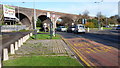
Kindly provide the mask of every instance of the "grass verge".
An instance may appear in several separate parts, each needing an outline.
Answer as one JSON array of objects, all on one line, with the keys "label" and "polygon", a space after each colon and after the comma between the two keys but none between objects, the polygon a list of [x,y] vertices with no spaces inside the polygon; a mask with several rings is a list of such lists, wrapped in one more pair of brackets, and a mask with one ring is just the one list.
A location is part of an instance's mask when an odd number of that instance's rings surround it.
[{"label": "grass verge", "polygon": [[[50,34],[37,34],[36,37],[37,40],[50,39]],[[52,39],[61,39],[61,36],[58,34],[57,33],[55,37],[52,37]],[[35,39],[35,35],[34,35],[29,39]]]},{"label": "grass verge", "polygon": [[76,59],[64,56],[30,56],[28,57],[22,57],[12,60],[4,61],[3,64],[5,66],[81,66],[82,68],[82,66]]},{"label": "grass verge", "polygon": [[103,29],[111,29],[113,28],[109,28],[103,27]]},{"label": "grass verge", "polygon": [[39,32],[37,33],[48,33],[50,32],[46,32],[41,31]]}]

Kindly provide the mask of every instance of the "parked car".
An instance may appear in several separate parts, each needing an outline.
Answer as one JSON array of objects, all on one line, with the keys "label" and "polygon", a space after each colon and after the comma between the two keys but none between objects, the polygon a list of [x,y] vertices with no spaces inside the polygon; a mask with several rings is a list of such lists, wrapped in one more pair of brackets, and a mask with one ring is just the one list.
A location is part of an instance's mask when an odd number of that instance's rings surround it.
[{"label": "parked car", "polygon": [[120,30],[120,25],[119,25],[114,29],[119,30]]},{"label": "parked car", "polygon": [[69,28],[68,26],[67,32],[74,32],[75,28],[75,26],[70,26]]},{"label": "parked car", "polygon": [[108,28],[111,26],[108,25],[104,27]]},{"label": "parked car", "polygon": [[58,26],[56,30],[59,31],[67,31],[67,28],[64,26],[59,26],[59,28]]},{"label": "parked car", "polygon": [[86,33],[85,26],[81,24],[77,24],[75,27],[74,33],[85,33],[85,31]]}]

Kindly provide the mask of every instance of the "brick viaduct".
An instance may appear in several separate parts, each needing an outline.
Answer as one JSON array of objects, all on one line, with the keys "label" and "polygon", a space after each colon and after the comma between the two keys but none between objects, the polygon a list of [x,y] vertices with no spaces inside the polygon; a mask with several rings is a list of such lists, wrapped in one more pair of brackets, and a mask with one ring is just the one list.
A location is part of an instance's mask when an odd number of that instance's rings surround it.
[{"label": "brick viaduct", "polygon": [[[65,13],[50,11],[36,9],[36,18],[38,19],[39,18],[42,22],[46,20],[47,19],[47,12],[49,12],[51,16],[54,12],[55,16],[56,21],[58,19],[64,19],[62,20],[67,19],[69,20],[67,21],[71,21],[69,23],[75,22],[74,21],[76,18],[77,20],[78,15]],[[34,9],[30,8],[19,7],[19,13],[18,12],[18,7],[17,6],[13,6],[16,8],[16,16],[18,19],[18,13],[19,15],[19,17],[22,24],[26,25],[31,28],[33,28],[34,24],[33,22],[34,18],[33,19],[34,15]],[[0,5],[0,11],[2,11],[2,5]],[[0,15],[0,17],[1,17],[1,16]],[[48,21],[46,21],[46,22],[47,22]]]}]

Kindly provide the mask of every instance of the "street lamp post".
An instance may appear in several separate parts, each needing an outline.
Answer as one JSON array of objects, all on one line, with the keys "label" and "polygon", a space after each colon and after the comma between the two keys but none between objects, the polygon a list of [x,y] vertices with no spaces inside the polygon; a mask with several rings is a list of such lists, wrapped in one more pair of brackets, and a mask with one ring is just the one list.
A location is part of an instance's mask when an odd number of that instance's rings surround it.
[{"label": "street lamp post", "polygon": [[34,1],[33,5],[34,9],[34,28],[35,38],[35,40],[37,35],[36,24],[36,13],[35,4],[35,0]]},{"label": "street lamp post", "polygon": [[33,5],[34,7],[34,29],[36,29],[36,13],[35,4],[35,0],[34,1]]},{"label": "street lamp post", "polygon": [[97,15],[98,19],[98,25],[99,31],[101,27],[100,26],[101,22],[100,24],[100,19],[101,13],[100,11]]},{"label": "street lamp post", "polygon": [[19,9],[19,4],[18,6],[18,18],[20,22],[20,20]]},{"label": "street lamp post", "polygon": [[[100,31],[100,16],[98,16],[98,28]],[[98,4],[103,2],[103,0],[99,1],[101,2],[93,2]],[[101,15],[101,12],[100,13]]]}]

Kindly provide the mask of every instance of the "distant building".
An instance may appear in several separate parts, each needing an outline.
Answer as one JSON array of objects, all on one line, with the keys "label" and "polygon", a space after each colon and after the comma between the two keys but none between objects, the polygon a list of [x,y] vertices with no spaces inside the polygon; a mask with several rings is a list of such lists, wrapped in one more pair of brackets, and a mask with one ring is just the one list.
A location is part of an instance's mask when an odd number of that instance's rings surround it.
[{"label": "distant building", "polygon": [[120,19],[120,0],[118,3],[118,15]]}]

